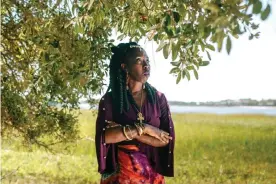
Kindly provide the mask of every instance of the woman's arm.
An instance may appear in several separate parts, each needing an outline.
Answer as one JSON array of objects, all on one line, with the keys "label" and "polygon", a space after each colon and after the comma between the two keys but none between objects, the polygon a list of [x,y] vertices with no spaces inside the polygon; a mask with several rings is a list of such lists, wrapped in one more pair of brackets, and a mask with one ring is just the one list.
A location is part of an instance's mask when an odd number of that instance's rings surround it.
[{"label": "woman's arm", "polygon": [[[127,135],[136,139],[140,142],[156,147],[161,147],[165,146],[169,143],[168,138],[166,141],[162,141],[154,137],[147,134],[142,134],[144,135],[139,136],[137,131],[135,127],[129,126],[131,130],[131,133],[130,130],[126,130]],[[127,140],[128,139],[124,136],[123,131],[121,126],[117,126],[119,127],[109,128],[105,131],[105,143],[107,144],[116,143]],[[132,132],[132,137],[131,135]]]},{"label": "woman's arm", "polygon": [[[127,139],[123,132],[123,127],[121,126],[117,126],[115,127],[107,128],[105,132],[105,143],[107,144],[116,143],[127,140]],[[133,139],[137,137],[138,136],[138,132],[137,132],[135,127],[131,126],[127,126],[130,128],[125,128],[125,132],[128,137]]]},{"label": "woman's arm", "polygon": [[136,138],[138,141],[154,147],[163,147],[167,145],[169,143],[167,142],[163,142],[156,138],[149,135],[140,135],[142,136],[137,136]]},{"label": "woman's arm", "polygon": [[127,137],[134,139],[136,139],[139,141],[152,146],[157,147],[162,147],[168,144],[169,140],[173,139],[171,138],[167,132],[161,130],[157,128],[147,124],[145,124],[144,134],[140,136],[138,135],[138,131],[135,126],[128,126],[128,128],[125,128],[125,132],[126,136],[125,136],[123,131],[123,127],[118,124],[114,122],[112,122],[106,127],[105,136],[105,143],[109,144],[111,143],[115,143],[127,140]]}]

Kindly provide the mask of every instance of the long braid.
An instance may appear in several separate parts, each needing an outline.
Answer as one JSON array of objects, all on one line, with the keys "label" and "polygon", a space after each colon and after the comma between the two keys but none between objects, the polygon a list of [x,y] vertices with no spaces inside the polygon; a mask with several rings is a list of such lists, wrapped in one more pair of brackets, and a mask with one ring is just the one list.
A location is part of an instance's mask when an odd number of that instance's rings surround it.
[{"label": "long braid", "polygon": [[119,76],[119,90],[120,88],[119,93],[120,107],[119,105],[120,109],[119,107],[120,111],[121,114],[123,111],[124,104],[123,100],[124,100],[123,96],[124,92],[123,81],[122,74],[121,70],[118,70]]},{"label": "long braid", "polygon": [[150,103],[155,104],[156,102],[156,92],[157,90],[147,82],[146,81],[145,88],[148,94],[148,97],[150,101]]},{"label": "long braid", "polygon": [[[113,54],[110,63],[109,67],[110,71],[109,70],[110,82],[107,91],[108,93],[111,89],[112,101],[114,104],[114,110],[120,113],[124,111],[128,111],[129,109],[129,93],[126,88],[126,72],[121,69],[121,65],[126,54],[129,50],[131,47],[129,46],[135,45],[139,46],[138,44],[134,42],[129,42],[131,43],[122,43],[120,44],[116,47],[112,47],[112,50]],[[145,83],[145,88],[147,92],[150,103],[151,103],[155,104],[156,100],[156,89],[153,87],[148,83]],[[131,100],[132,105],[135,102]]]},{"label": "long braid", "polygon": [[[123,92],[123,96],[124,100],[123,98],[124,102],[124,108],[127,112],[129,109],[129,102],[127,92],[129,90],[126,90],[126,83],[127,83],[125,79],[123,82],[124,89]],[[124,71],[123,76],[123,78],[126,79],[126,74]]]}]

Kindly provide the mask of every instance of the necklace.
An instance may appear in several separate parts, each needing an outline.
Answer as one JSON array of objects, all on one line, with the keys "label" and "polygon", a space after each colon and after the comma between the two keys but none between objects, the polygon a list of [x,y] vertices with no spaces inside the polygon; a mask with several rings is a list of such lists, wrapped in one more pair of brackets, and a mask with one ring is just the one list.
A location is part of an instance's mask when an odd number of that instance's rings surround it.
[{"label": "necklace", "polygon": [[141,110],[142,108],[142,104],[143,94],[143,90],[142,88],[140,103],[140,110],[135,106],[137,106],[133,97],[132,95],[132,97],[134,104],[134,106],[138,113],[137,114],[137,120],[141,122],[139,123],[143,123],[144,118]]}]

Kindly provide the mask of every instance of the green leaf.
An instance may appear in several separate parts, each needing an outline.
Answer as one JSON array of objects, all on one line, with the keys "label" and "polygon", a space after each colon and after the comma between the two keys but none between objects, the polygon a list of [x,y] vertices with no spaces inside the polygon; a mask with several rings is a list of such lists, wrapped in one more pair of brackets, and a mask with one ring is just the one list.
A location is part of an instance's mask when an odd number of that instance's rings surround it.
[{"label": "green leaf", "polygon": [[228,35],[227,39],[226,48],[228,54],[230,54],[231,49],[232,45],[230,37]]},{"label": "green leaf", "polygon": [[84,27],[78,24],[75,26],[75,31],[78,35],[78,33],[83,34],[84,34]]},{"label": "green leaf", "polygon": [[219,53],[222,49],[224,38],[225,35],[224,34],[221,30],[218,34],[217,39],[218,49]]},{"label": "green leaf", "polygon": [[184,79],[186,75],[186,74],[185,70],[182,70],[182,79]]},{"label": "green leaf", "polygon": [[209,44],[207,44],[206,47],[211,50],[214,51],[215,51],[215,47],[213,45]]},{"label": "green leaf", "polygon": [[188,70],[194,70],[194,66],[192,65],[190,65],[186,67]]},{"label": "green leaf", "polygon": [[253,4],[253,13],[255,14],[259,14],[262,8],[262,3],[258,0],[257,2]]},{"label": "green leaf", "polygon": [[175,67],[171,69],[169,73],[170,74],[179,72],[181,70],[177,67]]},{"label": "green leaf", "polygon": [[234,35],[238,34],[242,34],[243,33],[240,28],[240,26],[241,25],[237,24],[234,29],[232,34]]},{"label": "green leaf", "polygon": [[180,16],[178,12],[173,12],[173,16],[176,23],[178,23],[180,19]]},{"label": "green leaf", "polygon": [[249,40],[252,40],[254,36],[255,35],[251,34],[250,33]]},{"label": "green leaf", "polygon": [[259,28],[259,24],[254,24],[253,22],[251,25],[252,30],[253,28],[254,30]]},{"label": "green leaf", "polygon": [[261,14],[261,18],[262,20],[266,20],[269,14],[270,14],[271,8],[269,4],[268,4],[266,8]]},{"label": "green leaf", "polygon": [[199,16],[198,21],[199,37],[204,37],[204,32],[205,34],[204,30],[205,26],[204,16],[200,15],[202,16]]},{"label": "green leaf", "polygon": [[208,51],[206,51],[207,53],[208,59],[211,60],[211,57]]},{"label": "green leaf", "polygon": [[240,37],[236,34],[232,34],[233,37],[237,39]]},{"label": "green leaf", "polygon": [[166,59],[167,59],[169,55],[169,44],[166,44],[163,49],[163,54],[165,58]]},{"label": "green leaf", "polygon": [[213,3],[207,3],[209,4],[205,4],[204,7],[204,8],[209,10],[213,13],[217,14],[220,10],[220,9],[217,4]]},{"label": "green leaf", "polygon": [[117,37],[118,40],[122,40],[125,36],[124,34],[121,35]]},{"label": "green leaf", "polygon": [[186,68],[185,70],[185,74],[187,77],[188,81],[190,81],[190,75],[188,70]]},{"label": "green leaf", "polygon": [[201,66],[205,66],[209,65],[210,62],[208,61],[203,61],[198,64]]},{"label": "green leaf", "polygon": [[158,47],[156,51],[157,52],[163,49],[163,48],[166,44],[167,43],[162,40]]},{"label": "green leaf", "polygon": [[153,36],[154,41],[157,41],[158,39],[159,34],[157,34],[159,33],[155,34],[154,38]]},{"label": "green leaf", "polygon": [[174,35],[173,31],[171,27],[172,26],[166,26],[164,29],[168,36],[169,37],[173,37]]},{"label": "green leaf", "polygon": [[176,84],[178,84],[180,82],[181,78],[181,72],[179,72],[176,80]]},{"label": "green leaf", "polygon": [[171,23],[171,18],[169,14],[166,14],[164,24],[165,27],[168,27]]},{"label": "green leaf", "polygon": [[50,59],[49,53],[46,52],[44,56],[46,62],[47,60],[47,62],[51,60]]},{"label": "green leaf", "polygon": [[[146,33],[145,29],[139,26],[137,26],[140,32],[143,36],[147,34]],[[150,35],[149,40],[153,40],[152,39],[154,35],[155,34],[151,34],[151,37]]]},{"label": "green leaf", "polygon": [[255,38],[259,38],[260,32],[258,32],[255,34],[254,35]]},{"label": "green leaf", "polygon": [[191,41],[189,41],[185,47],[187,49],[191,48],[193,46],[193,42]]},{"label": "green leaf", "polygon": [[126,20],[127,19],[123,18],[121,26],[121,30],[124,30],[124,28]]},{"label": "green leaf", "polygon": [[179,50],[178,50],[177,46],[173,43],[172,44],[172,61],[173,61],[177,58]]},{"label": "green leaf", "polygon": [[199,39],[199,43],[201,47],[202,53],[205,49],[205,45],[201,39]]},{"label": "green leaf", "polygon": [[196,69],[192,70],[194,71],[194,75],[197,80],[198,80],[199,76],[198,78],[198,73]]},{"label": "green leaf", "polygon": [[198,54],[198,45],[196,44],[194,44],[192,49],[193,53],[194,54],[192,55],[196,57]]},{"label": "green leaf", "polygon": [[175,31],[176,35],[177,35],[181,32],[181,28],[179,27],[177,27]]},{"label": "green leaf", "polygon": [[197,67],[198,70],[199,68],[199,62],[198,62],[195,60],[193,60],[193,64]]},{"label": "green leaf", "polygon": [[179,12],[183,17],[186,13],[186,7],[184,3],[182,3],[178,6],[179,10]]},{"label": "green leaf", "polygon": [[178,40],[176,46],[176,48],[179,52],[180,50],[181,44],[181,40]]},{"label": "green leaf", "polygon": [[177,62],[170,62],[173,66],[177,66],[177,67],[182,63],[179,61]]},{"label": "green leaf", "polygon": [[90,0],[88,7],[88,10],[90,10],[94,2],[94,0]]}]

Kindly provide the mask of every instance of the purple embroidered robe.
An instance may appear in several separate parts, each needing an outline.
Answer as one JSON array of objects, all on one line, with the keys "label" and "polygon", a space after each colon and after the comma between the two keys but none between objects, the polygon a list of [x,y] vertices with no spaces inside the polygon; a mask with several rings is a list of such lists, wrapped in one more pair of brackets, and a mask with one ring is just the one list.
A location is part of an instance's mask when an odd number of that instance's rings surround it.
[{"label": "purple embroidered robe", "polygon": [[[153,169],[164,176],[174,177],[174,148],[175,138],[174,127],[168,103],[166,98],[163,93],[157,91],[157,100],[156,104],[150,103],[147,97],[142,107],[142,113],[145,119],[145,122],[161,129],[169,133],[173,138],[166,147],[155,147],[147,145],[143,143],[138,143],[139,150],[145,154],[148,158],[151,164]],[[112,100],[111,93],[106,93],[101,99],[98,110],[98,116],[96,122],[96,133],[95,137],[96,151],[98,163],[98,170],[100,173],[111,172],[115,170],[117,166],[117,144],[106,144],[104,138],[105,128],[107,124],[107,121],[113,121],[123,125],[130,124],[130,125],[137,121],[137,111],[131,104],[129,111],[118,115],[113,115],[112,110]]]}]

